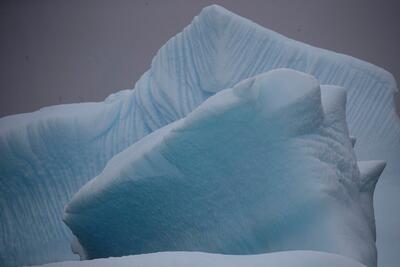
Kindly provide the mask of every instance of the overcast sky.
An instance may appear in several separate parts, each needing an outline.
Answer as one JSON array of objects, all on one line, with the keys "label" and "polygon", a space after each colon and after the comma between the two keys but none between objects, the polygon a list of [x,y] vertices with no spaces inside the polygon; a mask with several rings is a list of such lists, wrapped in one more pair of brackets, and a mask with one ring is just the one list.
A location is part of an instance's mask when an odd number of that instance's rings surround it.
[{"label": "overcast sky", "polygon": [[203,7],[213,3],[219,4],[266,27],[279,32],[289,37],[320,47],[348,54],[365,60],[380,66],[393,73],[396,79],[400,81],[400,3],[395,0],[376,1],[358,0],[306,0],[302,1],[276,0],[217,1],[189,0],[115,0],[111,1],[101,0],[86,1],[82,0],[39,0],[31,1],[13,0],[7,1],[1,0],[0,8],[0,116],[33,111],[43,106],[86,101],[100,101],[113,92],[132,87],[137,79],[148,69],[152,58],[160,47],[171,37],[182,30]]}]

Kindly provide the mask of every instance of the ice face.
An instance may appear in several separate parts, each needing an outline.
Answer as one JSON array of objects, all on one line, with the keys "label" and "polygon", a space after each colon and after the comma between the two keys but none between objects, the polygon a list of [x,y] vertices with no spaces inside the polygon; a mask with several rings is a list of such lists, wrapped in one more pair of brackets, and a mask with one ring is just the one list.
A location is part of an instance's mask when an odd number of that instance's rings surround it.
[{"label": "ice face", "polygon": [[365,266],[353,260],[338,255],[311,251],[289,251],[255,255],[238,256],[213,254],[196,252],[172,252],[156,253],[115,258],[101,259],[77,262],[67,262],[48,264],[41,267],[112,267],[116,266],[123,267],[139,266],[144,267],[185,267],[189,266],[194,267],[246,267],[250,266],[255,267],[275,266],[284,267],[341,267],[365,267]]},{"label": "ice face", "polygon": [[348,132],[345,116],[346,91],[339,87],[329,86],[320,88],[318,81],[310,75],[287,69],[277,69],[245,80],[230,89],[223,90],[208,99],[183,119],[166,126],[145,137],[110,160],[102,173],[87,184],[76,194],[66,208],[64,220],[78,239],[82,248],[81,256],[89,259],[164,251],[202,251],[227,254],[253,254],[294,249],[327,251],[351,257],[369,266],[376,266],[375,231],[374,221],[368,217],[373,209],[371,200],[376,181],[383,169],[383,164],[367,163],[361,165],[363,176],[359,171]]},{"label": "ice face", "polygon": [[393,94],[397,87],[391,75],[379,68],[356,59],[306,45],[289,39],[261,27],[218,6],[212,6],[204,9],[183,32],[174,37],[163,46],[154,59],[150,68],[136,84],[134,90],[126,90],[110,96],[102,103],[93,103],[65,105],[46,108],[33,113],[11,116],[0,119],[0,265],[10,266],[46,262],[73,258],[70,248],[71,234],[61,221],[63,207],[77,190],[86,182],[100,173],[109,159],[153,131],[184,117],[205,100],[216,92],[229,87],[245,79],[278,67],[286,67],[312,74],[323,84],[333,84],[343,86],[348,91],[348,105],[347,114],[350,133],[357,137],[356,154],[361,160],[382,159],[388,163],[381,181],[377,187],[375,201],[378,231],[379,260],[386,266],[395,266],[400,248],[398,225],[400,221],[397,211],[400,166],[398,162],[400,147],[400,125],[393,104]]}]

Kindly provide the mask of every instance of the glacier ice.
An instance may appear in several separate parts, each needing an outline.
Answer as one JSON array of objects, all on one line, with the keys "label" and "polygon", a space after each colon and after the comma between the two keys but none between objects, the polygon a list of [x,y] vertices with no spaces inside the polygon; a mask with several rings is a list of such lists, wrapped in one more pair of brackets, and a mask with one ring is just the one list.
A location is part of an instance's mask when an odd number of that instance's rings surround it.
[{"label": "glacier ice", "polygon": [[278,67],[287,67],[311,74],[323,84],[334,84],[346,88],[348,97],[347,114],[350,134],[357,137],[355,149],[357,157],[362,160],[381,159],[388,163],[377,186],[374,201],[377,222],[379,261],[381,265],[394,267],[399,260],[400,238],[398,208],[400,185],[399,179],[400,167],[397,163],[400,156],[400,124],[394,108],[393,95],[397,88],[392,76],[380,68],[354,58],[302,44],[261,27],[218,6],[212,6],[206,8],[179,34],[166,43],[154,58],[151,67],[136,83],[134,90],[124,90],[107,98],[104,102],[66,105],[45,108],[36,112],[5,117],[0,119],[0,266],[11,266],[74,259],[69,247],[72,236],[61,220],[63,207],[81,186],[101,172],[107,162],[115,155],[153,131],[184,117],[215,92],[228,88],[245,79]]},{"label": "glacier ice", "polygon": [[235,255],[225,255],[195,252],[164,252],[115,258],[101,259],[77,262],[63,262],[43,265],[42,267],[115,267],[113,266],[126,267],[138,266],[145,267],[236,267],[263,267],[268,266],[291,267],[359,267],[365,267],[364,265],[348,258],[338,255],[313,251],[286,251],[264,254],[239,256]]},{"label": "glacier ice", "polygon": [[253,254],[296,249],[326,251],[351,257],[369,266],[376,266],[375,229],[373,217],[372,196],[376,182],[385,164],[378,162],[367,162],[360,166],[360,175],[345,120],[346,90],[336,86],[321,86],[312,76],[289,69],[276,69],[242,81],[230,89],[222,90],[204,102],[186,117],[151,133],[111,159],[102,173],[82,187],[67,206],[64,220],[78,239],[81,247],[81,257],[90,259],[164,251],[202,251],[227,254]]}]

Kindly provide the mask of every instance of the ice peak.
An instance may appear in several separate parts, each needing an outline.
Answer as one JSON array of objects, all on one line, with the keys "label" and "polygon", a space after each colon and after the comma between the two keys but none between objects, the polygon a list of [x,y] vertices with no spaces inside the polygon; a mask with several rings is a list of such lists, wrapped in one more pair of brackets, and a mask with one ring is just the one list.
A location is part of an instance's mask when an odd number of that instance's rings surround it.
[{"label": "ice peak", "polygon": [[376,160],[372,160],[368,161],[360,161],[359,160],[358,165],[360,172],[360,178],[361,186],[360,191],[369,192],[373,193],[376,185],[380,176],[382,173],[386,165],[386,161]]},{"label": "ice peak", "polygon": [[233,13],[218,5],[214,4],[204,8],[198,16],[199,20],[203,18],[207,20],[212,24],[213,24],[213,28],[217,30],[219,32],[224,30],[225,29],[225,25],[229,22],[230,18]]}]

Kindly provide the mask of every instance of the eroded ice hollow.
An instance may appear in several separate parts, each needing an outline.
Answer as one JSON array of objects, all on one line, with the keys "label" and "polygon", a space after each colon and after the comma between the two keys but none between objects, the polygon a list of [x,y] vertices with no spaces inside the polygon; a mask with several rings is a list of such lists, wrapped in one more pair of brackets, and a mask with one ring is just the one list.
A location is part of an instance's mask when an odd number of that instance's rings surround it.
[{"label": "eroded ice hollow", "polygon": [[396,90],[396,84],[392,76],[380,68],[354,58],[313,47],[291,40],[217,6],[212,6],[204,9],[183,32],[174,37],[163,46],[153,60],[151,67],[138,81],[133,90],[125,90],[110,96],[103,102],[53,106],[31,113],[0,118],[0,266],[12,266],[75,259],[70,249],[71,234],[61,219],[64,207],[73,195],[89,180],[98,175],[113,156],[155,130],[184,117],[210,96],[245,79],[272,69],[287,67],[311,74],[322,84],[342,85],[347,91],[347,117],[350,134],[357,137],[356,154],[360,160],[381,159],[386,161],[387,165],[377,186],[374,203],[377,221],[379,261],[382,266],[394,266],[400,249],[398,226],[400,222],[396,206],[400,197],[399,166],[398,162],[400,147],[400,125],[395,113],[393,95]]}]

